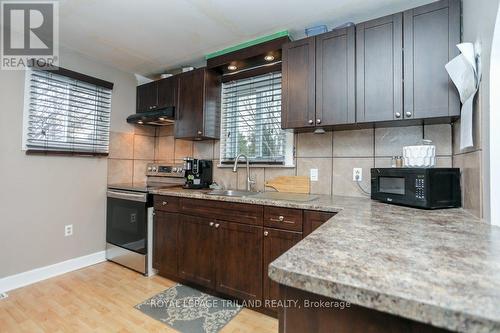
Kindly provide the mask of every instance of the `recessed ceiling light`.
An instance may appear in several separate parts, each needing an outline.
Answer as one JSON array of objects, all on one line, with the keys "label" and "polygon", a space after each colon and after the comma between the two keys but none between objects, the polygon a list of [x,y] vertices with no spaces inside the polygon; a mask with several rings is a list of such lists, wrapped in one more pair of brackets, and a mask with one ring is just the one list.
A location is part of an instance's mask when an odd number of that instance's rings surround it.
[{"label": "recessed ceiling light", "polygon": [[226,68],[231,71],[235,71],[237,68],[237,66],[235,65],[230,65]]},{"label": "recessed ceiling light", "polygon": [[273,55],[266,55],[264,58],[265,60],[269,62],[274,60],[275,59]]}]

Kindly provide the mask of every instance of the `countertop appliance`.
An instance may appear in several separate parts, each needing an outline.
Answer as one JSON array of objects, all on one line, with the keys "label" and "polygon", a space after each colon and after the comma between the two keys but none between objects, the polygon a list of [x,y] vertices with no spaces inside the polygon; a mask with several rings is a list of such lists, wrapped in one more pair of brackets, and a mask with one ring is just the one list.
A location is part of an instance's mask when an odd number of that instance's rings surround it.
[{"label": "countertop appliance", "polygon": [[199,189],[208,188],[212,182],[213,174],[212,161],[208,160],[201,160],[189,158],[184,158],[184,173],[185,181],[184,188],[191,189]]},{"label": "countertop appliance", "polygon": [[432,209],[458,207],[462,206],[461,205],[460,169],[456,168],[371,168],[371,198],[388,203],[403,205],[417,208]]},{"label": "countertop appliance", "polygon": [[147,276],[154,274],[152,267],[153,221],[153,201],[150,191],[154,189],[183,186],[184,179],[181,165],[170,165],[148,164],[146,174],[157,181],[151,181],[144,183],[132,183],[108,185],[107,196],[106,241],[106,258],[110,260],[139,272]]}]

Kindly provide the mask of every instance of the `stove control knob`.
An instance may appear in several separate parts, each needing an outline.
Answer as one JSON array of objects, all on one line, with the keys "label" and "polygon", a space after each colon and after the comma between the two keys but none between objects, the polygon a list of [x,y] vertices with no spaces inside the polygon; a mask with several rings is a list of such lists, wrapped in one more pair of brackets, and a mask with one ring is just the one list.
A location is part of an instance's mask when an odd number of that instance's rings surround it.
[{"label": "stove control knob", "polygon": [[152,167],[148,167],[147,171],[148,169],[148,172],[150,172],[152,171]]},{"label": "stove control knob", "polygon": [[173,173],[177,172],[177,168],[175,166],[173,169],[172,167],[172,172],[175,172]]},{"label": "stove control knob", "polygon": [[153,172],[157,172],[157,168],[155,167],[153,167],[152,170]]}]

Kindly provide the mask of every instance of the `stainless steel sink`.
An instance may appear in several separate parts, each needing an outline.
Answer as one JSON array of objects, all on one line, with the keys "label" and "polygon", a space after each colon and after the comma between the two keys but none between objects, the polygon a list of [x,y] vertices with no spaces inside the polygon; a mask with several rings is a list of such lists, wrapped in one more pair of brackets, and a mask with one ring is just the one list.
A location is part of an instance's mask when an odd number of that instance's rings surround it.
[{"label": "stainless steel sink", "polygon": [[246,191],[232,190],[213,190],[207,193],[207,195],[227,196],[230,197],[244,197],[259,194],[259,192]]}]

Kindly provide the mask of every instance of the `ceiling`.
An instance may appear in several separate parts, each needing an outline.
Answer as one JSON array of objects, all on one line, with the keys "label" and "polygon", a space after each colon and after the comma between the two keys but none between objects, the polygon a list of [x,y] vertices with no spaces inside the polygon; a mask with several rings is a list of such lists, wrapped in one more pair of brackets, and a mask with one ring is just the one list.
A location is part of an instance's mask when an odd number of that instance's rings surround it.
[{"label": "ceiling", "polygon": [[204,61],[204,55],[259,37],[287,29],[294,38],[302,37],[305,27],[320,24],[326,24],[331,28],[350,21],[355,22],[382,16],[430,2],[433,0],[292,0],[271,1],[255,0],[251,1],[235,0],[60,0],[60,42],[62,46],[79,52],[104,63],[109,64],[128,72],[144,75],[151,75],[167,71],[185,65],[201,65]]}]

